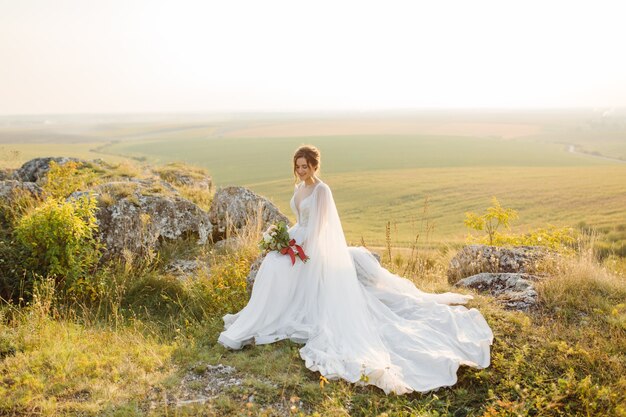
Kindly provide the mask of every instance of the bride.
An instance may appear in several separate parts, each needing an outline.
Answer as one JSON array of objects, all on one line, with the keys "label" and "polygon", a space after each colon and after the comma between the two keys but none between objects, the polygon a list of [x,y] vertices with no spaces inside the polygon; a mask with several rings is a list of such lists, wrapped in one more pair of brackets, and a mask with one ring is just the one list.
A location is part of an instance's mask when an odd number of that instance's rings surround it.
[{"label": "bride", "polygon": [[249,343],[264,344],[286,339],[305,344],[299,349],[306,367],[330,379],[342,378],[353,383],[376,385],[387,393],[403,394],[414,391],[424,392],[456,383],[459,364],[482,368],[489,366],[492,331],[479,311],[452,304],[463,304],[473,297],[454,293],[433,294],[420,291],[408,280],[393,274],[381,266],[368,250],[362,247],[348,247],[330,188],[315,175],[320,167],[320,153],[314,146],[302,146],[293,154],[294,173],[300,181],[296,186],[290,205],[298,221],[289,230],[290,237],[303,247],[310,259],[305,263],[298,259],[293,266],[290,258],[275,251],[269,252],[259,268],[249,303],[239,313],[224,315],[225,329],[217,340],[226,347],[236,350]]}]

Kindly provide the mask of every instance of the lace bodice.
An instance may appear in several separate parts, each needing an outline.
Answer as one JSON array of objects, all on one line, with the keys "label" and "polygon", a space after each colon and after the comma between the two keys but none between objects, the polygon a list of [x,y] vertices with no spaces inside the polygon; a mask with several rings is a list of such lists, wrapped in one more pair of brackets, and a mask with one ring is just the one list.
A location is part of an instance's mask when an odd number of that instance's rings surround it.
[{"label": "lace bodice", "polygon": [[312,191],[310,191],[305,197],[298,199],[304,194],[306,194],[306,191],[302,189],[302,182],[296,188],[293,196],[290,203],[291,208],[293,212],[296,217],[297,224],[301,227],[307,227],[310,213],[312,197],[315,187],[319,186],[319,183],[314,186]]}]

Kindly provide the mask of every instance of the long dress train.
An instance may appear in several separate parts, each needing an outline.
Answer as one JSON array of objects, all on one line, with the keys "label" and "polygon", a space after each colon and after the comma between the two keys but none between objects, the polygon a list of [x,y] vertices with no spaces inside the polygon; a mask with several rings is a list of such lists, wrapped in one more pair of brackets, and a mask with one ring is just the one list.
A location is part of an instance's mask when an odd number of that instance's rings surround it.
[{"label": "long dress train", "polygon": [[305,344],[299,351],[307,367],[331,379],[342,378],[350,382],[375,385],[388,393],[404,394],[413,391],[423,392],[456,384],[458,367],[462,364],[480,368],[488,367],[490,360],[490,348],[493,338],[492,331],[479,311],[455,304],[465,304],[472,296],[453,293],[433,294],[421,291],[410,281],[388,271],[363,247],[348,247],[330,188],[319,179],[312,193],[297,205],[292,197],[290,204],[298,222],[289,229],[290,236],[303,246],[310,259],[307,263],[297,262],[292,266],[290,258],[270,251],[260,266],[249,302],[240,312],[224,316],[225,329],[219,336],[218,342],[231,349],[238,349],[253,341],[257,344],[271,343],[285,338]]}]

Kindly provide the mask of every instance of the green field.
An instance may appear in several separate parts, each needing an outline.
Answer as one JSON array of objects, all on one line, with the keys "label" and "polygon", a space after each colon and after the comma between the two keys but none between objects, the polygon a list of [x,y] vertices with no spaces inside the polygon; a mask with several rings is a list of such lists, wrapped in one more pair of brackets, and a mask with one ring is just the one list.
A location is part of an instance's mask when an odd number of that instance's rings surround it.
[{"label": "green field", "polygon": [[[427,220],[435,226],[429,240],[431,244],[462,241],[467,233],[463,220],[465,211],[481,211],[490,205],[492,196],[496,196],[503,206],[519,210],[520,219],[513,225],[517,231],[548,225],[573,226],[580,222],[599,227],[626,224],[626,163],[616,160],[626,155],[626,128],[618,124],[596,126],[579,114],[515,114],[494,116],[473,113],[383,117],[379,119],[352,117],[289,117],[278,115],[203,120],[200,116],[186,120],[169,119],[145,121],[90,121],[78,126],[68,121],[53,127],[0,129],[0,162],[5,166],[14,166],[35,156],[66,155],[119,161],[126,158],[154,164],[181,161],[207,168],[218,186],[242,185],[268,197],[293,219],[288,206],[293,186],[291,155],[300,144],[312,143],[322,150],[322,178],[332,187],[348,240],[376,245],[384,243],[386,222],[391,222],[393,243],[406,246],[413,241],[422,221]],[[569,144],[588,154],[569,152]],[[366,134],[369,129],[393,133]],[[429,203],[426,215],[423,208],[427,198]],[[589,153],[617,159],[608,160]],[[426,244],[423,232],[421,242]]]},{"label": "green field", "polygon": [[384,241],[386,221],[393,222],[396,244],[405,245],[412,241],[419,228],[425,197],[429,198],[428,218],[435,224],[432,242],[461,241],[466,233],[463,223],[465,211],[481,211],[490,204],[492,196],[496,196],[502,204],[520,211],[520,230],[549,223],[562,226],[575,224],[582,221],[599,226],[626,223],[626,165],[567,153],[562,145],[523,140],[506,140],[485,138],[409,136],[329,136],[313,138],[245,138],[171,139],[120,143],[107,147],[107,151],[137,157],[147,157],[149,161],[158,163],[181,160],[208,168],[219,185],[242,184],[270,198],[286,213],[290,213],[288,202],[292,192],[291,153],[301,143],[313,143],[323,151],[322,176],[333,190],[348,239],[358,243],[362,236],[367,243],[379,245]]}]

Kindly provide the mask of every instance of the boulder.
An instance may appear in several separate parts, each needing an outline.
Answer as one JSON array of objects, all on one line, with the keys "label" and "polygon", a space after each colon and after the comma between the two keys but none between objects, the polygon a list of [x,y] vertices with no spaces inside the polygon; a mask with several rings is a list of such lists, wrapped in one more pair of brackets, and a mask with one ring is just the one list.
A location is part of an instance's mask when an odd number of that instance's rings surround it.
[{"label": "boulder", "polygon": [[[200,245],[206,243],[212,231],[212,226],[207,213],[191,202],[177,195],[170,195],[160,192],[154,194],[139,181],[129,181],[102,184],[92,190],[98,201],[98,211],[96,215],[99,228],[100,241],[106,245],[104,259],[121,255],[125,249],[136,255],[142,256],[157,248],[163,239],[173,240],[192,235],[196,236]],[[86,192],[73,193],[70,198],[85,194]]]},{"label": "boulder", "polygon": [[532,246],[500,247],[484,245],[468,245],[461,249],[450,262],[447,273],[448,281],[451,285],[462,279],[482,272],[499,273],[524,273],[531,274],[536,273],[539,262],[551,253],[546,247]]},{"label": "boulder", "polygon": [[532,282],[539,280],[538,276],[522,273],[480,273],[463,279],[457,282],[455,286],[475,289],[482,292],[487,292],[496,297],[496,299],[508,309],[519,310],[527,310],[533,307],[537,304],[537,293]]},{"label": "boulder", "polygon": [[267,199],[254,193],[250,190],[243,187],[237,187],[233,186],[219,189],[214,196],[209,213],[210,222],[214,225],[213,238],[216,241],[221,240],[227,237],[232,233],[242,229],[250,222],[260,221],[263,229],[267,228],[270,224],[274,224],[282,221],[289,225],[289,220],[278,208]]},{"label": "boulder", "polygon": [[0,168],[0,181],[9,180],[13,179],[13,176],[14,170],[5,168]]},{"label": "boulder", "polygon": [[54,160],[57,164],[62,165],[72,161],[82,163],[87,163],[87,162],[76,158],[66,157],[46,157],[44,158],[35,158],[25,163],[13,173],[13,178],[19,181],[30,182],[37,182],[45,178],[46,174],[50,169],[50,162]]},{"label": "boulder", "polygon": [[38,198],[42,197],[43,191],[36,183],[32,182],[23,182],[15,180],[5,180],[0,182],[0,200],[7,203],[12,203],[15,198],[21,193],[25,193],[31,197]]}]

